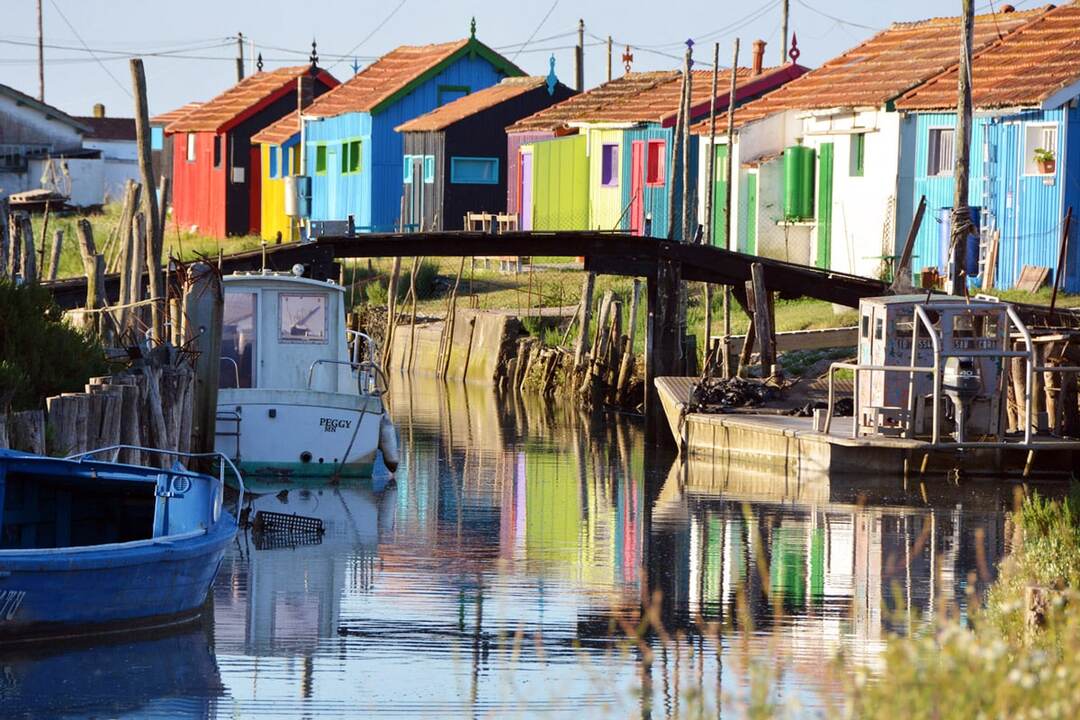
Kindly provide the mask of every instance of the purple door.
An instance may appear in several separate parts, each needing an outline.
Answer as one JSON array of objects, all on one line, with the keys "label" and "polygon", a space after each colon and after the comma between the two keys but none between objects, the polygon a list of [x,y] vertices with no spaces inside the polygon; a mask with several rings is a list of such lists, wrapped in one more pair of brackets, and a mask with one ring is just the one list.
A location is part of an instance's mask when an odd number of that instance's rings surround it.
[{"label": "purple door", "polygon": [[526,231],[532,230],[532,152],[522,152],[520,156],[519,168],[520,178],[519,193],[520,229]]}]

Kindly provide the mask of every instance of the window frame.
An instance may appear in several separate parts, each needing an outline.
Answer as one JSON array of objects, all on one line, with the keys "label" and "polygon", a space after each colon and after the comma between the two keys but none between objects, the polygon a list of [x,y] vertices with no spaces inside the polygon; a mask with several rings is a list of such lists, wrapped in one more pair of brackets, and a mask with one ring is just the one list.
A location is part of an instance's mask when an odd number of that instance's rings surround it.
[{"label": "window frame", "polygon": [[[925,169],[927,177],[942,177],[950,175],[955,164],[956,155],[955,140],[955,127],[943,126],[928,127],[927,142],[927,156]],[[940,163],[941,137],[948,132],[950,137],[951,156],[948,163]],[[936,168],[935,172],[930,171]]]},{"label": "window frame", "polygon": [[[1057,168],[1061,165],[1058,151],[1059,139],[1059,123],[1051,121],[1033,121],[1024,123],[1023,128],[1023,177],[1051,178],[1056,176]],[[1044,173],[1039,171],[1033,160],[1033,154],[1036,147],[1046,149],[1043,143],[1029,147],[1028,134],[1029,129],[1036,129],[1041,131],[1052,130],[1054,135],[1053,150],[1056,165],[1054,173]],[[1032,173],[1032,169],[1037,170]]]},{"label": "window frame", "polygon": [[362,140],[351,138],[346,141],[348,157],[347,168],[346,174],[357,174],[361,172],[362,168]]},{"label": "window frame", "polygon": [[[614,143],[601,143],[600,174],[600,186],[606,188],[620,188],[620,144],[616,142]],[[610,170],[610,177],[605,181],[605,172]],[[610,150],[613,156],[609,165],[608,161],[609,159],[608,154]]]},{"label": "window frame", "polygon": [[435,178],[435,159],[434,155],[423,155],[423,161],[424,173],[423,180],[424,184],[434,184]]},{"label": "window frame", "polygon": [[222,165],[223,156],[222,149],[222,135],[215,135],[213,142],[213,168],[220,168]]},{"label": "window frame", "polygon": [[402,182],[405,184],[413,184],[413,164],[414,156],[410,154],[405,154],[403,157],[403,171]]},{"label": "window frame", "polygon": [[[467,185],[498,185],[500,173],[500,158],[496,157],[462,156],[450,157],[450,180],[451,184]],[[459,179],[457,166],[461,161],[472,162],[480,161],[485,162],[490,162],[493,167],[493,177],[489,180],[469,180]]]},{"label": "window frame", "polygon": [[196,133],[192,132],[188,132],[186,135],[185,160],[189,163],[193,163],[196,161],[197,153],[197,148]]},{"label": "window frame", "polygon": [[327,144],[323,143],[316,143],[314,148],[315,150],[315,175],[320,176],[324,176],[327,174],[328,160]]},{"label": "window frame", "polygon": [[[278,292],[277,339],[278,344],[290,344],[325,345],[329,343],[330,335],[330,304],[327,293],[312,292],[296,292]],[[317,298],[321,300],[323,318],[322,335],[316,338],[299,337],[285,334],[283,325],[285,321],[284,306],[287,298]]]},{"label": "window frame", "polygon": [[860,132],[851,134],[851,141],[849,145],[849,177],[865,177],[865,150],[866,132]]},{"label": "window frame", "polygon": [[[666,182],[666,174],[667,170],[666,165],[666,149],[667,141],[664,139],[648,139],[646,142],[645,163],[645,187],[662,187]],[[652,161],[652,147],[659,147],[658,160],[655,164]]]},{"label": "window frame", "polygon": [[[258,388],[258,353],[261,340],[259,336],[260,327],[259,323],[260,315],[261,293],[248,290],[240,291],[234,291],[224,292],[224,308],[228,309],[230,297],[250,299],[251,316],[250,328],[251,334],[249,345],[251,349],[250,358],[251,363],[250,368],[242,366],[243,354],[241,348],[237,346],[237,356],[233,357],[225,351],[229,349],[223,344],[221,358],[228,358],[236,363],[237,388]],[[223,337],[231,338],[227,331],[228,325],[224,323],[225,317],[223,313]],[[234,323],[238,337],[240,332],[240,323]],[[228,377],[223,370],[221,377]],[[222,385],[219,378],[219,388],[226,387]],[[247,379],[247,384],[242,383]]]},{"label": "window frame", "polygon": [[269,178],[273,179],[278,177],[278,166],[279,168],[278,154],[279,148],[271,144],[268,148],[268,161],[267,174]]},{"label": "window frame", "polygon": [[[444,105],[471,94],[471,86],[467,85],[453,84],[439,84],[437,87],[437,107],[441,107]],[[444,95],[452,93],[464,93],[453,97],[448,100],[444,100]]]}]

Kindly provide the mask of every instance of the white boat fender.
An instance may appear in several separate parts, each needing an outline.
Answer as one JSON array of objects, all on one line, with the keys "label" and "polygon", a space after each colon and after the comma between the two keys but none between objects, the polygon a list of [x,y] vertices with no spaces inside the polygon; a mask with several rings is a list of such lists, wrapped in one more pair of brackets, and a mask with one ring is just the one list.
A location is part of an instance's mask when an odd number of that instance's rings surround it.
[{"label": "white boat fender", "polygon": [[399,453],[396,432],[395,428],[388,414],[384,413],[380,422],[379,441],[379,449],[382,453],[384,462],[391,473],[396,472],[399,462]]}]

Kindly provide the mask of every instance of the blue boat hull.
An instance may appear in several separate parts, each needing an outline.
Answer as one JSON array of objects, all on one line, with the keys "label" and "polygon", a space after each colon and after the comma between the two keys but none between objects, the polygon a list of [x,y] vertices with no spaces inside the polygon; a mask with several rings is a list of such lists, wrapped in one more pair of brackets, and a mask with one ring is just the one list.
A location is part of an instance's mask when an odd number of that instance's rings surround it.
[{"label": "blue boat hull", "polygon": [[89,634],[112,630],[162,626],[191,619],[199,615],[223,557],[237,530],[235,519],[225,513],[208,533],[178,538],[134,542],[80,549],[0,552],[0,643]]}]

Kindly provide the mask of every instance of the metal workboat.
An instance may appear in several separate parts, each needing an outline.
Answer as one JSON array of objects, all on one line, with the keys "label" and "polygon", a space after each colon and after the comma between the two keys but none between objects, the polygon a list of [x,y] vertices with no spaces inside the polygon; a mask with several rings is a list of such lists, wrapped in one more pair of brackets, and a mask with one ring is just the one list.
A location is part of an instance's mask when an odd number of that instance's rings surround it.
[{"label": "metal workboat", "polygon": [[396,444],[382,398],[386,383],[377,361],[377,349],[369,336],[346,328],[343,287],[334,283],[303,277],[303,266],[297,266],[292,273],[264,271],[228,275],[224,279],[224,305],[215,448],[232,459],[245,475],[283,479],[370,477],[381,440],[385,459],[391,471],[395,470]]},{"label": "metal workboat", "polygon": [[[225,552],[236,536],[237,520],[223,509],[224,473],[231,468],[242,488],[242,480],[227,458],[221,460],[217,477],[190,471],[177,461],[168,470],[92,459],[101,456],[109,457],[127,446],[112,446],[62,460],[3,449],[0,455],[0,644],[173,625],[198,617]],[[166,453],[186,457],[198,457],[187,453]],[[163,452],[139,447],[144,452]]]}]

